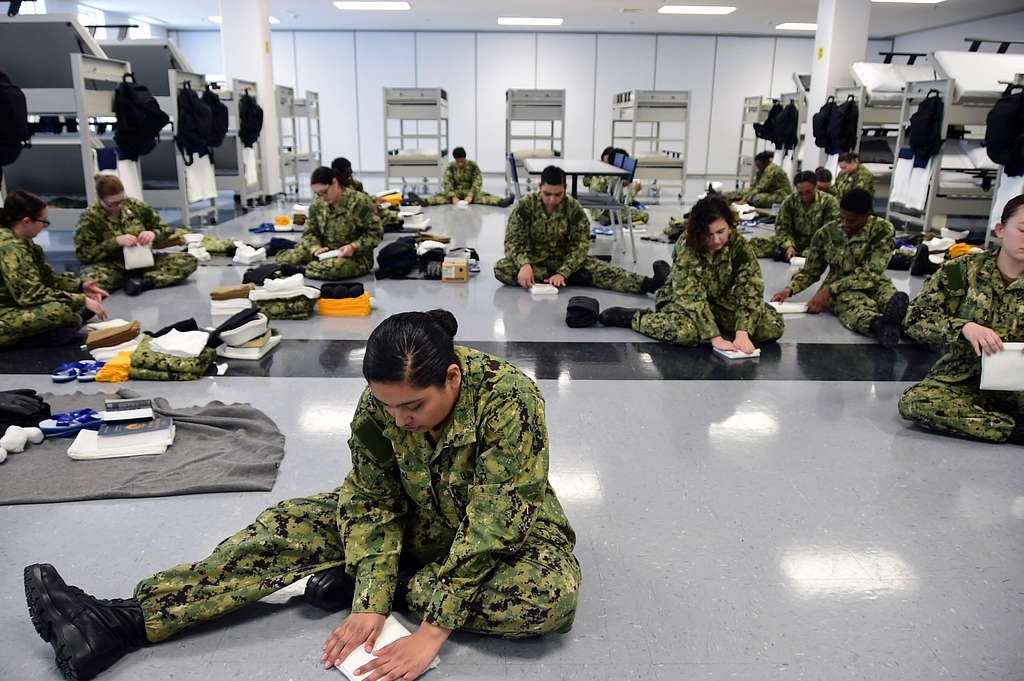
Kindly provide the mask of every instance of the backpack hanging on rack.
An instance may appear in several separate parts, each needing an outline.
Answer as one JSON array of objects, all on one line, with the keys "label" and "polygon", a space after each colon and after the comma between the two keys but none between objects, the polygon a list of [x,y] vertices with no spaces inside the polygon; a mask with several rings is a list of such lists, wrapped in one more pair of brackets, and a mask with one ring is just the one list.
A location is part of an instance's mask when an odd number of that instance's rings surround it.
[{"label": "backpack hanging on rack", "polygon": [[842,104],[837,105],[835,112],[830,118],[829,127],[829,143],[828,154],[839,154],[851,151],[855,148],[859,131],[859,109],[855,99],[851,94]]},{"label": "backpack hanging on rack", "polygon": [[776,127],[778,119],[783,112],[783,107],[776,100],[768,113],[765,121],[753,124],[756,137],[775,143],[777,134]]},{"label": "backpack hanging on rack", "polygon": [[994,162],[1003,166],[1007,176],[1017,176],[1024,175],[1024,85],[1009,85],[987,116],[985,139],[986,150],[990,159]]},{"label": "backpack hanging on rack", "polygon": [[194,156],[206,156],[209,152],[208,144],[212,122],[212,113],[209,106],[204,103],[192,88],[190,83],[186,82],[178,92],[178,112],[177,129],[175,139],[187,167],[193,164]]},{"label": "backpack hanging on rack", "polygon": [[836,114],[837,107],[834,96],[829,96],[818,112],[812,116],[812,127],[815,145],[819,148],[827,150],[829,145],[829,133],[830,121]]},{"label": "backpack hanging on rack", "polygon": [[0,71],[0,167],[13,163],[18,157],[23,148],[30,146],[28,142],[32,134],[29,128],[26,99],[22,90],[12,83],[4,73]]},{"label": "backpack hanging on rack", "polygon": [[779,116],[775,125],[776,136],[775,143],[777,148],[789,151],[795,148],[799,140],[799,112],[794,102],[790,101]]},{"label": "backpack hanging on rack", "polygon": [[227,133],[229,126],[229,113],[228,108],[221,100],[208,83],[206,87],[201,99],[211,110],[211,122],[210,135],[208,141],[208,148],[213,149],[218,148],[222,145]]},{"label": "backpack hanging on rack", "polygon": [[916,159],[924,161],[941,152],[944,141],[943,121],[944,103],[938,90],[932,89],[919,104],[914,114],[910,117],[909,134],[909,145]]},{"label": "backpack hanging on rack", "polygon": [[263,111],[253,96],[246,90],[239,99],[238,107],[239,125],[239,137],[245,147],[253,147],[260,135],[263,123]]},{"label": "backpack hanging on rack", "polygon": [[120,159],[133,161],[153,151],[159,139],[159,133],[170,121],[169,115],[162,111],[156,99],[146,86],[135,83],[134,74],[129,73],[124,75],[114,94],[114,110],[117,120],[114,137]]}]

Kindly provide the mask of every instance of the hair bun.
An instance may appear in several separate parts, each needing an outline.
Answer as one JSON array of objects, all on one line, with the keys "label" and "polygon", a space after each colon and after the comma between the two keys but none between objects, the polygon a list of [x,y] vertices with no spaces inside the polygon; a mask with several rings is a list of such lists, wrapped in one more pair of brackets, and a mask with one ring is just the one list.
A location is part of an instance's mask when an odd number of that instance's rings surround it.
[{"label": "hair bun", "polygon": [[435,309],[424,312],[427,316],[440,325],[452,339],[456,336],[458,329],[458,323],[456,318],[450,311],[442,309]]}]

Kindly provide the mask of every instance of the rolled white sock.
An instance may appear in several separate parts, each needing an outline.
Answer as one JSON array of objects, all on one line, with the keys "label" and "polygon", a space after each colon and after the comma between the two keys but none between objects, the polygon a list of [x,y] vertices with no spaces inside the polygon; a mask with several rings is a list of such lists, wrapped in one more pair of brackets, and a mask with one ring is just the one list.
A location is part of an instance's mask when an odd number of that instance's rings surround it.
[{"label": "rolled white sock", "polygon": [[6,450],[11,454],[23,452],[28,441],[28,436],[24,429],[18,426],[10,426],[2,438],[0,438],[0,447]]},{"label": "rolled white sock", "polygon": [[0,448],[0,464],[1,464],[6,460],[7,456],[8,455],[6,450],[2,448]]},{"label": "rolled white sock", "polygon": [[45,440],[45,436],[41,429],[34,427],[27,428],[23,428],[28,437],[28,441],[33,444],[40,444]]}]

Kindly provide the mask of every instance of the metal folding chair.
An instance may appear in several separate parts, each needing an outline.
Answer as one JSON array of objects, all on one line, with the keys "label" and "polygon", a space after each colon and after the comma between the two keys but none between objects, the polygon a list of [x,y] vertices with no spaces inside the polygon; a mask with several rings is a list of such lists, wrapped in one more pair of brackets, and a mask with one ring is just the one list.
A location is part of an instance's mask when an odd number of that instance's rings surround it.
[{"label": "metal folding chair", "polygon": [[522,194],[518,176],[518,171],[516,165],[516,160],[513,153],[507,153],[507,163],[513,191],[515,198],[517,201],[522,198]]}]

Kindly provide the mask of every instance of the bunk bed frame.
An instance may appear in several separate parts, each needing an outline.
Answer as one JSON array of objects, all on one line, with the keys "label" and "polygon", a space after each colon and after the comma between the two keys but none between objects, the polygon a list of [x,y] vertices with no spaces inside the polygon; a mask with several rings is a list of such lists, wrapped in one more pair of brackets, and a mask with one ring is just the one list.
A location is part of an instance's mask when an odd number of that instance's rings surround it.
[{"label": "bunk bed frame", "polygon": [[[526,171],[524,163],[527,158],[560,158],[564,149],[565,111],[566,94],[564,89],[508,89],[506,93],[505,155],[513,154],[517,165],[517,175],[526,177],[528,192],[532,186],[532,179]],[[512,179],[510,171],[506,163],[506,185],[508,193],[512,193]],[[527,143],[527,149],[517,148],[517,143]]]},{"label": "bunk bed frame", "polygon": [[636,179],[652,181],[644,191],[656,199],[660,196],[659,181],[679,184],[678,199],[682,199],[686,181],[689,132],[690,91],[646,90],[631,90],[616,94],[613,99],[612,145],[626,149],[637,160]]},{"label": "bunk bed frame", "polygon": [[[384,177],[385,189],[391,189],[392,178],[400,178],[402,191],[406,192],[410,186],[421,189],[427,194],[431,180],[440,187],[449,151],[448,95],[443,88],[383,87],[383,126],[385,150],[384,163]],[[412,185],[407,178],[422,177],[422,185]],[[435,145],[431,148],[421,148],[420,143],[429,141]],[[426,124],[430,132],[420,132],[420,124]]]}]

